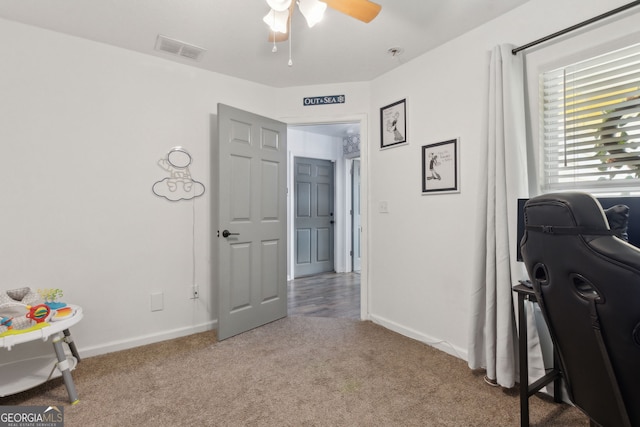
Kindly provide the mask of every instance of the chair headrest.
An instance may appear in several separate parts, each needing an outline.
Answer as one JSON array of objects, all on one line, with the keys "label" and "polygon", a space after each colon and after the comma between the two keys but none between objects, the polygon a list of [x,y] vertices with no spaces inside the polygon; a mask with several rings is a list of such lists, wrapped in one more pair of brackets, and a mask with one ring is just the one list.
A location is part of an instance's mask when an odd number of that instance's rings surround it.
[{"label": "chair headrest", "polygon": [[582,192],[563,192],[546,194],[534,197],[528,200],[525,205],[526,224],[528,230],[547,232],[551,234],[602,234],[609,235],[613,234],[609,228],[608,222],[600,203],[592,195]]}]

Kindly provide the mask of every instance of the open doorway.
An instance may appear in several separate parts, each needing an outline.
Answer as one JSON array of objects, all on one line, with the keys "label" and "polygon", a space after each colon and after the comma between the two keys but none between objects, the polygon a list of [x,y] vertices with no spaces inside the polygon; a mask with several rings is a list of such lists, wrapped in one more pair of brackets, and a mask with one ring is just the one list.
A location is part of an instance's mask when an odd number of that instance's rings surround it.
[{"label": "open doorway", "polygon": [[[302,312],[311,312],[315,315],[331,317],[331,313],[335,313],[335,317],[354,317],[352,308],[344,307],[345,295],[351,295],[348,299],[352,304],[355,300],[357,318],[366,318],[366,278],[360,274],[366,252],[362,250],[363,232],[360,207],[363,202],[361,196],[361,173],[354,178],[354,173],[361,171],[362,157],[361,147],[363,118],[351,121],[329,122],[288,125],[289,169],[289,189],[288,196],[289,230],[288,249],[289,257],[288,278],[295,286],[288,289],[293,300],[306,296],[314,299],[313,307],[298,309],[290,307],[290,314],[298,315]],[[334,166],[334,199],[332,227],[334,267],[332,271],[324,271],[312,276],[304,273],[305,269],[296,268],[299,263],[298,254],[306,255],[310,253],[304,245],[302,253],[298,251],[296,234],[306,235],[303,229],[299,234],[296,228],[297,191],[295,178],[296,172],[295,167],[296,159],[315,159],[319,162],[331,162]],[[351,296],[356,289],[356,297]]]},{"label": "open doorway", "polygon": [[361,281],[361,275],[355,272],[345,273],[338,273],[332,272],[298,278],[288,282],[288,316],[323,317],[361,319],[360,297]]}]

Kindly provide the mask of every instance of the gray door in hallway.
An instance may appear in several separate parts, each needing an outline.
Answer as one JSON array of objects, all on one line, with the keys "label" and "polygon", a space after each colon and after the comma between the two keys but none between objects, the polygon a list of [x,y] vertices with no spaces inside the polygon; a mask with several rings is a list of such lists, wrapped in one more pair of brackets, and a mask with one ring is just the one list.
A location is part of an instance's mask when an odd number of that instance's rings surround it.
[{"label": "gray door in hallway", "polygon": [[295,191],[294,195],[295,217],[295,260],[294,273],[296,277],[334,271],[334,165],[332,161],[297,157],[294,162],[294,171]]},{"label": "gray door in hallway", "polygon": [[287,173],[286,124],[224,105],[218,104],[218,149],[217,153],[218,179],[218,227],[217,231],[218,281],[218,339],[221,340],[286,316],[287,312],[286,249],[286,177]]}]

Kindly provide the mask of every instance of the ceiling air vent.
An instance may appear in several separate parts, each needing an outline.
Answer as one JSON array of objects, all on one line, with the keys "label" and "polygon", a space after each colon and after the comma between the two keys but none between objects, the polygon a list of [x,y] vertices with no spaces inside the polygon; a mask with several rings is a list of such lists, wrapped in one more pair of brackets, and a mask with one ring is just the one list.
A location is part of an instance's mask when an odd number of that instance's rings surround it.
[{"label": "ceiling air vent", "polygon": [[166,52],[175,55],[181,56],[185,58],[197,61],[199,60],[206,50],[203,48],[166,37],[162,35],[158,35],[155,47],[156,50]]}]

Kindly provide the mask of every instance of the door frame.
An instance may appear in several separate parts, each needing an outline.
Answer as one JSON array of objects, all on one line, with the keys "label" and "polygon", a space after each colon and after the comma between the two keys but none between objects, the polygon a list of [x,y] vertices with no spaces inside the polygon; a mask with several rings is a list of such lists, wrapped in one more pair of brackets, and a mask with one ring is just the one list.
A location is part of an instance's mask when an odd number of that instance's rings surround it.
[{"label": "door frame", "polygon": [[[368,125],[368,118],[366,114],[351,114],[353,115],[333,116],[308,118],[292,117],[278,118],[289,126],[308,125],[326,125],[346,123],[360,123],[360,139],[361,185],[360,189],[361,203],[361,224],[362,228],[361,243],[361,253],[360,294],[361,320],[370,320],[369,311],[369,276],[368,249],[369,241],[368,237],[369,185],[368,186],[369,176],[368,166],[369,162]],[[348,217],[351,201],[351,190],[344,194],[343,205],[347,207],[345,217],[337,219],[335,233],[350,236],[351,221]],[[287,212],[290,213],[293,205],[292,171],[294,156],[292,152],[288,150],[287,163],[288,175]],[[345,161],[342,168],[335,167],[335,174],[343,174],[345,181],[350,183],[350,162]],[[291,265],[291,251],[287,257],[288,264],[287,269],[288,280],[293,279],[293,265]],[[351,242],[340,249],[344,260],[348,259],[351,248]],[[291,215],[288,215],[288,221],[287,230],[290,235],[293,226]],[[288,239],[288,251],[292,250],[290,237]],[[347,267],[351,271],[351,263],[347,262]]]},{"label": "door frame", "polygon": [[[348,166],[351,172],[350,199],[351,225],[350,234],[351,248],[350,252],[351,258],[351,265],[352,271],[361,271],[361,263],[359,258],[357,264],[358,269],[356,269],[356,253],[360,248],[361,233],[358,231],[358,227],[361,227],[360,215],[356,215],[356,198],[355,189],[358,188],[357,195],[358,196],[357,207],[358,211],[361,211],[361,207],[360,193],[361,189],[360,176],[361,162],[359,157],[350,159]],[[358,166],[357,182],[356,179],[356,163]],[[357,249],[355,242],[358,242]],[[356,223],[356,218],[358,219]]]}]

